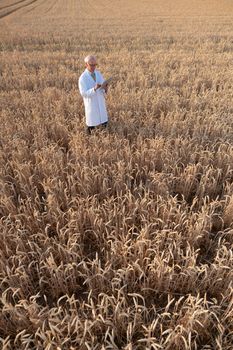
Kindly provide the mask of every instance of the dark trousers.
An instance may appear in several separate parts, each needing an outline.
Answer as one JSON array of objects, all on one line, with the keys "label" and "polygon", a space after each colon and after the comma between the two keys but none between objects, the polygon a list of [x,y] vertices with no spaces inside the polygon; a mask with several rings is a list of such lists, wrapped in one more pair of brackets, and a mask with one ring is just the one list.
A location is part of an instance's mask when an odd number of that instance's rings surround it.
[{"label": "dark trousers", "polygon": [[100,127],[105,128],[107,127],[108,122],[105,122],[97,126],[87,126],[87,134],[91,135],[89,134],[91,134],[94,129],[95,131],[95,129]]}]

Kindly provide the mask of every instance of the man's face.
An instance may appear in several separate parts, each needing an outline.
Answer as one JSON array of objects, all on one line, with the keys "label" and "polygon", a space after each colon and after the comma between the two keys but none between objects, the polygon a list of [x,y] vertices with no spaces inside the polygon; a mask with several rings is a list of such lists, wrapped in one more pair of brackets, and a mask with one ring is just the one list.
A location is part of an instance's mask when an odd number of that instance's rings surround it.
[{"label": "man's face", "polygon": [[90,60],[87,64],[86,62],[86,66],[88,70],[92,73],[94,72],[97,65],[97,62],[94,60]]}]

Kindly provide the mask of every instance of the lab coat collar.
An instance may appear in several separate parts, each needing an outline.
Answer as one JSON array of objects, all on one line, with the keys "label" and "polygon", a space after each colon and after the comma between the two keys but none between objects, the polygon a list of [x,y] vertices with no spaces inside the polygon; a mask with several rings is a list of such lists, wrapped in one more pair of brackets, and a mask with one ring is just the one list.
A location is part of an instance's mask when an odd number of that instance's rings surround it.
[{"label": "lab coat collar", "polygon": [[[91,76],[92,73],[86,68],[85,71],[87,73]],[[94,72],[96,73],[98,71],[95,70]]]}]

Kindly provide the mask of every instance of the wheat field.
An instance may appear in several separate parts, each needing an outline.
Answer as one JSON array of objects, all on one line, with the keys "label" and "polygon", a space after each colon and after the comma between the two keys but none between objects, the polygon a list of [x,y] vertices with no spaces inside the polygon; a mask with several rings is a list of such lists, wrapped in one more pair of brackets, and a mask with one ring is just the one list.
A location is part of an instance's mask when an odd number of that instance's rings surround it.
[{"label": "wheat field", "polygon": [[[172,350],[233,350],[233,345],[233,135],[233,1],[227,0],[0,0],[0,255],[0,348],[6,350]],[[96,54],[100,70],[105,77],[115,77],[106,100],[110,122],[107,130],[97,130],[89,136],[85,133],[84,105],[78,90],[78,79],[84,68],[83,58],[89,54]]]}]

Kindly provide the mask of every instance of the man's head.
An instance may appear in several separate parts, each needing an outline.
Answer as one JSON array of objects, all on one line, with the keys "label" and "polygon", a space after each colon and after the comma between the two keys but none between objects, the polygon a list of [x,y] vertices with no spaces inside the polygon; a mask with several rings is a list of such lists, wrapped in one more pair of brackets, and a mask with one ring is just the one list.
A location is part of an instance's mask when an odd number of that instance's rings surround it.
[{"label": "man's head", "polygon": [[95,56],[90,55],[86,57],[85,56],[85,60],[84,58],[86,68],[92,73],[94,72],[97,65],[97,61]]}]

